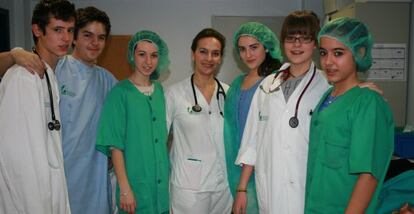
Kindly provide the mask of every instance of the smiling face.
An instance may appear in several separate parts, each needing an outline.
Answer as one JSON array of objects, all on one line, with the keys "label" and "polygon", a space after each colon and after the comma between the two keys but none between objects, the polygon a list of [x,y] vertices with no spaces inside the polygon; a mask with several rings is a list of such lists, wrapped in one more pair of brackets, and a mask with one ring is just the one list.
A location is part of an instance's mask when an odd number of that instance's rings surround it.
[{"label": "smiling face", "polygon": [[238,41],[238,46],[240,57],[245,65],[252,71],[257,71],[260,65],[262,64],[266,57],[266,51],[264,47],[256,38],[249,36],[241,36]]},{"label": "smiling face", "polygon": [[106,38],[106,32],[105,27],[102,23],[94,21],[88,24],[83,28],[79,29],[77,37],[74,42],[75,48],[74,46],[74,51],[72,55],[76,58],[89,65],[93,65],[96,63],[97,59],[102,52],[105,46]]},{"label": "smiling face", "polygon": [[59,57],[66,55],[69,48],[72,42],[73,38],[74,26],[75,22],[74,19],[67,21],[59,20],[52,17],[49,21],[45,28],[44,33],[37,24],[33,24],[32,27],[33,34],[37,39],[36,45],[36,49],[41,56],[41,58],[50,64],[55,64]]},{"label": "smiling face", "polygon": [[298,34],[294,34],[296,35],[288,35],[283,42],[284,50],[284,52],[289,62],[293,65],[306,65],[311,63],[312,61],[312,57],[313,51],[316,47],[315,42],[314,40],[309,40],[309,37],[303,37],[305,36]]},{"label": "smiling face", "polygon": [[135,71],[139,75],[145,76],[145,77],[149,78],[152,73],[156,70],[158,63],[158,49],[156,45],[150,41],[142,40],[137,43],[134,51],[134,55]]},{"label": "smiling face", "polygon": [[335,87],[340,86],[349,86],[355,84],[358,80],[356,66],[352,53],[345,45],[337,40],[329,37],[323,36],[320,40],[320,62],[323,69],[326,73],[329,82],[331,82]]},{"label": "smiling face", "polygon": [[215,75],[220,65],[222,57],[221,51],[222,49],[221,44],[219,40],[213,37],[206,37],[198,40],[197,45],[195,49],[192,53],[192,58],[194,65],[195,73],[208,76]]}]

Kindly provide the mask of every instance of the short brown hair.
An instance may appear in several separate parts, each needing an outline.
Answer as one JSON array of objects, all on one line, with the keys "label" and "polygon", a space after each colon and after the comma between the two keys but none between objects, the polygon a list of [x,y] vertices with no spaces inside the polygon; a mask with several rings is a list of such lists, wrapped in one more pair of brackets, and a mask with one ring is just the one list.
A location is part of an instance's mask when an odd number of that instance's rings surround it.
[{"label": "short brown hair", "polygon": [[281,32],[281,42],[284,42],[287,36],[292,35],[298,34],[306,36],[310,36],[317,44],[317,35],[320,29],[320,23],[319,19],[316,14],[312,11],[308,10],[298,10],[300,11],[295,11],[288,15],[284,20]]},{"label": "short brown hair", "polygon": [[216,39],[220,42],[221,46],[220,54],[223,55],[225,46],[225,38],[221,33],[216,30],[212,28],[205,28],[198,33],[193,40],[191,45],[191,49],[194,53],[195,52],[198,44],[198,41],[204,38],[207,38],[212,37]]}]

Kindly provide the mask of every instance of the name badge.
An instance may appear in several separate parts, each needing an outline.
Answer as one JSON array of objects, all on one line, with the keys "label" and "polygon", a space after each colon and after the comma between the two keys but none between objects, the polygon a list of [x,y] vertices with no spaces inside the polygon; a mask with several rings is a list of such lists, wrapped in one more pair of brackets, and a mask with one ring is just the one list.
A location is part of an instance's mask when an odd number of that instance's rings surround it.
[{"label": "name badge", "polygon": [[259,112],[259,121],[267,121],[268,119],[268,115],[263,115],[262,112]]}]

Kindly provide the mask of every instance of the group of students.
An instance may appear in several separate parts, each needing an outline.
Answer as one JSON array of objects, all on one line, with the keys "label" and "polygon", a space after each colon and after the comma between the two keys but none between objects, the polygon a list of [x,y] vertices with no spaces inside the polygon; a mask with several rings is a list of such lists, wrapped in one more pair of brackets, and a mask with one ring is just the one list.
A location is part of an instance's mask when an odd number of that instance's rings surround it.
[{"label": "group of students", "polygon": [[[38,56],[18,49],[0,55],[0,59],[5,69],[17,63],[7,71],[0,86],[0,211],[7,213],[112,213],[110,175],[108,171],[108,159],[112,162],[116,177],[116,203],[120,213],[360,213],[374,213],[378,197],[393,150],[393,135],[394,125],[390,109],[380,94],[361,86],[357,73],[367,71],[372,63],[371,52],[372,38],[367,26],[358,20],[350,18],[339,18],[328,23],[320,30],[318,17],[312,11],[295,11],[285,18],[281,32],[281,43],[271,30],[261,23],[249,22],[240,26],[233,38],[235,51],[248,69],[228,85],[215,78],[221,64],[226,41],[222,34],[211,28],[204,29],[197,34],[191,43],[191,56],[194,70],[192,75],[164,90],[160,83],[156,81],[169,65],[168,46],[158,34],[144,30],[137,32],[128,43],[127,59],[134,71],[128,78],[119,82],[106,70],[96,65],[97,58],[102,51],[110,31],[109,19],[105,13],[93,7],[75,10],[73,5],[65,0],[42,0],[36,6],[32,20],[32,27]],[[312,62],[312,54],[318,46],[323,72]],[[39,56],[46,65],[45,79],[26,71],[43,70],[44,64],[38,61]],[[73,55],[66,55],[68,48],[73,44]],[[167,146],[168,133],[172,134],[171,146]],[[283,65],[282,49],[287,60]]]}]

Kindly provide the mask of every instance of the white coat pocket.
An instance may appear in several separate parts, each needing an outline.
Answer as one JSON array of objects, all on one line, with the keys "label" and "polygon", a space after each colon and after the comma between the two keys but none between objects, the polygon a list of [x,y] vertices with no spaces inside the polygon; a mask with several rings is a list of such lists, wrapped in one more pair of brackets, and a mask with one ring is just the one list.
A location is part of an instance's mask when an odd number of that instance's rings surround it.
[{"label": "white coat pocket", "polygon": [[255,177],[257,193],[258,200],[260,213],[269,213],[268,206],[268,198],[267,192],[269,187],[267,186],[266,177],[264,174],[256,172]]},{"label": "white coat pocket", "polygon": [[202,175],[203,161],[195,158],[188,158],[183,160],[182,159],[180,166],[178,167],[178,171],[176,174],[177,178],[176,179],[177,185],[186,189],[195,190],[199,190],[200,188]]}]

